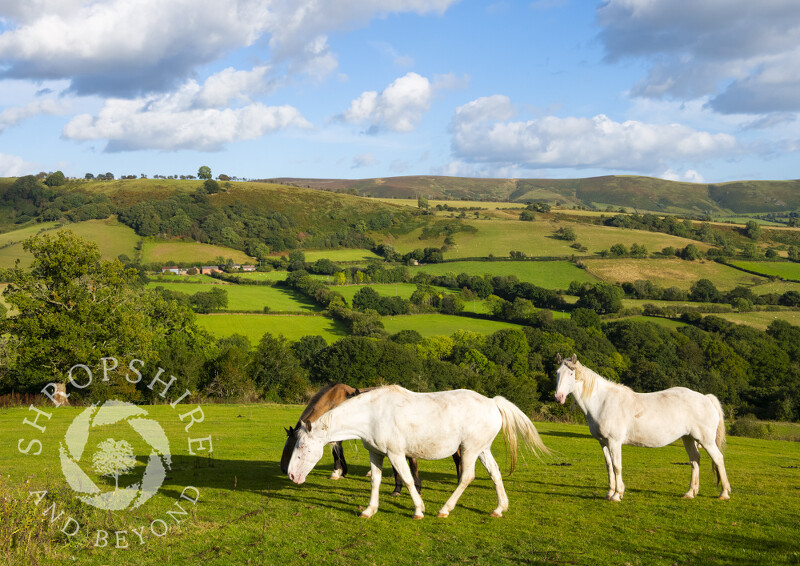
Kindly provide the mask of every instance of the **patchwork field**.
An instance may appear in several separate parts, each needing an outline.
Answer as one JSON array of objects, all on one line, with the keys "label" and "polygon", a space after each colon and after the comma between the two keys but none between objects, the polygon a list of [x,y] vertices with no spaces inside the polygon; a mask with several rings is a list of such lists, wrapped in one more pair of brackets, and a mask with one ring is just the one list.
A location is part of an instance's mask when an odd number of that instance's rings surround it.
[{"label": "patchwork field", "polygon": [[748,286],[766,282],[765,278],[743,272],[712,261],[686,261],[677,259],[590,259],[584,260],[588,271],[599,278],[609,282],[621,282],[641,280],[648,280],[662,287],[669,287],[673,286],[688,290],[694,282],[704,278],[711,280],[719,290],[729,290],[739,285]]},{"label": "patchwork field", "polygon": [[736,323],[743,324],[754,327],[761,330],[765,330],[773,320],[783,320],[795,326],[800,326],[800,311],[792,310],[782,310],[778,311],[761,311],[741,313],[725,313],[716,315]]},{"label": "patchwork field", "polygon": [[[120,223],[113,218],[104,220],[92,220],[66,225],[59,229],[68,230],[97,244],[104,259],[114,259],[123,254],[132,259],[135,257],[135,247],[140,238],[135,233],[132,229]],[[55,223],[41,223],[11,232],[0,234],[0,245],[10,242],[15,242],[7,247],[0,249],[0,267],[13,267],[16,260],[20,260],[21,265],[26,266],[30,264],[33,257],[22,249],[22,241],[43,231],[54,228]]]},{"label": "patchwork field", "polygon": [[150,282],[147,287],[155,287],[160,286],[170,290],[190,294],[201,292],[206,292],[215,287],[224,289],[228,295],[228,307],[224,310],[235,311],[260,311],[265,306],[269,306],[272,311],[320,311],[320,307],[300,293],[291,289],[279,287],[267,286],[226,284],[211,285],[196,283],[172,283]]},{"label": "patchwork field", "polygon": [[198,324],[215,336],[222,337],[238,334],[246,335],[254,346],[266,332],[276,335],[282,335],[290,340],[295,341],[307,335],[321,335],[329,344],[348,334],[345,328],[339,321],[323,316],[277,315],[273,314],[212,314],[196,316]]},{"label": "patchwork field", "polygon": [[[477,257],[487,257],[491,254],[500,257],[507,257],[511,250],[521,251],[532,257],[569,256],[576,255],[576,250],[570,247],[572,242],[557,239],[552,235],[561,227],[572,227],[577,233],[577,242],[587,247],[588,251],[579,255],[595,254],[617,243],[622,243],[629,247],[633,243],[644,245],[649,252],[655,252],[669,246],[681,248],[692,242],[703,251],[709,246],[699,242],[660,233],[632,230],[623,230],[612,227],[590,225],[572,222],[558,222],[542,221],[526,222],[510,220],[469,220],[464,223],[477,228],[477,232],[458,232],[453,236],[456,244],[443,254],[446,259]],[[420,240],[421,228],[399,237],[387,239],[398,251],[405,253],[417,248],[443,245],[443,237]]]},{"label": "patchwork field", "polygon": [[159,263],[165,265],[170,265],[178,262],[189,263],[218,264],[220,256],[224,260],[231,259],[236,263],[251,263],[255,261],[243,252],[230,248],[197,242],[145,240],[142,251],[142,263]]},{"label": "patchwork field", "polygon": [[415,330],[425,337],[441,335],[450,336],[458,330],[464,330],[477,332],[485,334],[490,334],[505,328],[519,328],[519,326],[511,323],[491,320],[475,319],[461,316],[437,314],[423,314],[419,315],[383,316],[382,321],[386,331],[392,334],[405,329]]},{"label": "patchwork field", "polygon": [[373,259],[382,261],[381,257],[369,250],[363,249],[352,249],[342,248],[344,249],[326,250],[303,250],[307,262],[314,262],[320,259],[327,259],[333,262],[359,262]]},{"label": "patchwork field", "polygon": [[574,264],[566,261],[505,261],[484,262],[476,261],[457,261],[438,264],[421,265],[412,268],[412,273],[421,272],[433,275],[440,275],[465,273],[475,276],[481,276],[488,274],[495,276],[506,276],[515,275],[522,281],[529,282],[548,289],[566,289],[572,281],[589,282],[597,282],[597,278]]},{"label": "patchwork field", "polygon": [[[748,564],[797,564],[798,557],[796,518],[800,510],[797,488],[800,443],[730,437],[725,462],[733,488],[731,501],[716,501],[717,490],[705,453],[700,473],[700,495],[694,500],[680,499],[689,482],[687,458],[681,442],[658,449],[623,447],[626,496],[622,503],[605,502],[607,476],[601,450],[586,426],[536,422],[544,443],[557,453],[540,461],[525,451],[516,471],[509,476],[507,450],[499,436],[492,449],[500,466],[511,506],[501,519],[488,517],[497,502],[492,483],[479,463],[474,479],[447,520],[435,516],[456,485],[452,461],[419,462],[427,517],[420,521],[411,520],[412,504],[405,490],[399,498],[390,498],[391,472],[385,464],[379,512],[369,521],[357,517],[369,499],[368,453],[358,442],[345,441],[350,475],[339,481],[328,480],[333,461],[327,452],[303,485],[293,485],[279,469],[279,460],[285,437],[283,427],[295,423],[303,407],[297,406],[204,404],[205,419],[196,432],[213,436],[214,460],[187,454],[185,424],[177,416],[195,406],[146,406],[149,416],[161,424],[172,447],[172,467],[157,494],[142,506],[129,512],[104,512],[78,502],[62,477],[57,445],[81,408],[56,408],[46,427],[42,455],[34,457],[9,449],[4,454],[0,539],[7,561],[13,564],[78,562],[82,564],[161,565],[182,562],[194,556],[205,564],[396,564],[509,564],[532,563],[597,565]],[[31,412],[24,408],[0,411],[0,426],[5,447],[32,433],[21,423]],[[67,515],[73,516],[82,529],[70,539],[59,532]],[[167,534],[153,537],[148,526],[156,519],[169,521]],[[67,511],[52,524],[41,516],[44,505]],[[186,486],[193,486],[200,496],[196,504],[178,498]],[[111,544],[104,548],[95,547],[98,529],[109,531]],[[173,520],[166,512],[180,502],[188,513]],[[37,508],[29,491],[48,490],[47,498]],[[116,530],[123,531],[128,548],[114,548]],[[130,529],[143,526],[143,544]]]},{"label": "patchwork field", "polygon": [[753,261],[733,260],[729,262],[735,266],[759,273],[765,276],[771,276],[789,279],[800,280],[800,263],[792,262],[779,262]]}]

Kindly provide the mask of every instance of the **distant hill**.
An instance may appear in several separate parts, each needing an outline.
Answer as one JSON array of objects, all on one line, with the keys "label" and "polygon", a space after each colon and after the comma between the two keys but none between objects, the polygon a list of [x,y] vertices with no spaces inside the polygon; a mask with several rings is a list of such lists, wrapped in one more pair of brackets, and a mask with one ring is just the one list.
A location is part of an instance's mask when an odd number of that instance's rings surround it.
[{"label": "distant hill", "polygon": [[394,198],[413,198],[421,194],[431,199],[453,200],[481,200],[517,202],[536,201],[558,202],[596,209],[603,209],[610,206],[669,213],[708,213],[717,215],[792,211],[800,208],[800,180],[782,181],[741,181],[717,184],[686,183],[641,176],[607,176],[578,179],[498,179],[426,176],[406,176],[358,180],[282,178],[269,180],[273,182],[314,189],[338,192],[349,192],[363,196]]}]

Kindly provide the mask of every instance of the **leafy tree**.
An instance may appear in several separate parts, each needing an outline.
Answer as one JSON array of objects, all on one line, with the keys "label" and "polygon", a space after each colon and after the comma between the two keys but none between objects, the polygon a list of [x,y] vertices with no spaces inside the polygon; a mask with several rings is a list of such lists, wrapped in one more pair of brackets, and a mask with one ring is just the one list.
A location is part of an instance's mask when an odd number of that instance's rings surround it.
[{"label": "leafy tree", "polygon": [[557,238],[562,240],[569,241],[573,241],[577,240],[577,234],[573,227],[568,226],[566,227],[562,227],[557,230],[555,234]]},{"label": "leafy tree", "polygon": [[326,341],[322,336],[314,335],[308,335],[302,337],[291,346],[294,353],[304,368],[310,368],[314,359],[327,345]]},{"label": "leafy tree", "polygon": [[461,297],[456,294],[447,294],[441,299],[440,309],[443,314],[458,314],[464,310],[464,302]]},{"label": "leafy tree", "polygon": [[710,279],[703,278],[693,284],[690,290],[689,297],[690,300],[698,302],[718,302],[721,298],[721,294]]},{"label": "leafy tree", "polygon": [[353,308],[360,311],[366,311],[368,308],[379,312],[382,310],[381,303],[381,297],[375,289],[370,286],[364,286],[356,292],[352,300]]},{"label": "leafy tree", "polygon": [[66,183],[66,179],[63,173],[59,170],[51,174],[45,179],[44,184],[50,187],[62,186]]},{"label": "leafy tree", "polygon": [[753,240],[758,240],[761,235],[761,227],[759,223],[753,220],[751,220],[746,223],[744,231],[747,237]]},{"label": "leafy tree", "polygon": [[426,210],[429,208],[429,202],[427,197],[421,195],[419,196],[418,197],[418,208]]},{"label": "leafy tree", "polygon": [[198,171],[197,178],[203,180],[209,180],[213,179],[212,174],[210,167],[206,166],[201,166]]},{"label": "leafy tree", "polygon": [[691,261],[699,259],[703,256],[695,244],[689,244],[680,251],[680,257],[685,260]]},{"label": "leafy tree", "polygon": [[610,251],[613,256],[619,257],[623,257],[628,255],[628,249],[623,243],[618,243],[611,246]]},{"label": "leafy tree", "polygon": [[535,219],[535,215],[529,210],[523,210],[520,214],[519,219],[522,221],[534,221]]},{"label": "leafy tree", "polygon": [[252,377],[257,386],[270,398],[292,402],[302,402],[309,384],[305,373],[289,342],[282,335],[276,337],[266,332],[253,352]]},{"label": "leafy tree", "polygon": [[622,299],[624,295],[622,288],[605,282],[600,282],[583,291],[576,305],[579,308],[586,308],[594,311],[600,314],[605,314],[619,312],[622,307]]},{"label": "leafy tree", "polygon": [[207,194],[214,194],[219,193],[220,189],[219,183],[211,178],[205,180],[203,186]]}]

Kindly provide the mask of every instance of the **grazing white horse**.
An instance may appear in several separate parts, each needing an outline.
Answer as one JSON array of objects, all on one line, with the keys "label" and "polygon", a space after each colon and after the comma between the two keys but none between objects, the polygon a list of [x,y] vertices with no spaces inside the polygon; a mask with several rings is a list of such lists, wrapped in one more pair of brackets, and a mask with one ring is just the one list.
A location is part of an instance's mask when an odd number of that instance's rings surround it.
[{"label": "grazing white horse", "polygon": [[531,450],[549,454],[533,424],[518,407],[500,396],[490,399],[470,390],[460,390],[431,393],[415,393],[395,385],[375,389],[351,398],[326,413],[313,423],[301,422],[297,435],[297,443],[287,470],[291,481],[301,484],[322,456],[326,443],[360,438],[370,454],[371,478],[371,496],[369,505],[360,515],[365,518],[373,517],[378,508],[383,459],[387,456],[409,491],[415,506],[414,519],[422,519],[424,511],[424,503],[415,487],[406,457],[431,460],[451,457],[457,450],[461,450],[462,474],[455,491],[440,510],[438,517],[447,517],[468,485],[475,477],[475,463],[478,458],[490,475],[496,487],[498,503],[491,516],[502,516],[509,504],[498,466],[490,451],[493,440],[502,428],[510,448],[512,472],[516,465],[517,434]]},{"label": "grazing white horse", "polygon": [[719,400],[713,395],[705,395],[680,386],[652,393],[637,393],[625,386],[609,381],[578,362],[576,354],[570,360],[562,360],[559,353],[558,360],[556,400],[563,405],[570,392],[586,416],[591,433],[601,444],[608,468],[609,488],[606,500],[621,501],[625,488],[622,478],[621,449],[622,444],[647,447],[661,447],[682,438],[692,466],[690,487],[683,498],[695,498],[699,489],[699,442],[709,454],[718,484],[722,484],[720,499],[729,499],[731,488],[726,474],[722,452],[725,441],[724,415]]}]

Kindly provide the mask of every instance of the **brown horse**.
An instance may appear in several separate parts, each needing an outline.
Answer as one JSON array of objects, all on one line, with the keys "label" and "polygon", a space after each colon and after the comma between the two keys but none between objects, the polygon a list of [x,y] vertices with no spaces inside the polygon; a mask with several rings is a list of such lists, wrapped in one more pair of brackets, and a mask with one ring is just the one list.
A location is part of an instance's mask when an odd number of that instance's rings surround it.
[{"label": "brown horse", "polygon": [[[287,436],[281,459],[281,472],[287,473],[289,463],[297,441],[296,433],[302,421],[312,423],[329,410],[339,405],[348,399],[373,388],[356,389],[345,384],[339,383],[333,385],[325,386],[314,395],[304,410],[295,426],[285,429]],[[329,479],[339,479],[347,474],[347,464],[343,453],[342,442],[331,443],[331,449],[334,460],[334,469]],[[407,458],[418,493],[421,489],[421,482],[418,472],[417,460],[413,458]],[[395,487],[392,495],[400,495],[403,483],[393,468]],[[461,475],[461,458],[457,452],[453,457],[459,480]]]}]

